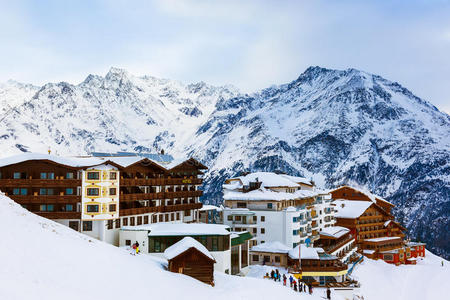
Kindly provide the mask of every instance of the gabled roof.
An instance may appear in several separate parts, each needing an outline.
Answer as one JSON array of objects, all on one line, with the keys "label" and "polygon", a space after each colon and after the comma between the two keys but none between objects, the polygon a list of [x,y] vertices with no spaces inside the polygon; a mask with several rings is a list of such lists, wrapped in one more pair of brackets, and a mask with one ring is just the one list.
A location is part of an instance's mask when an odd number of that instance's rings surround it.
[{"label": "gabled roof", "polygon": [[335,209],[335,217],[338,218],[345,218],[354,219],[360,217],[370,206],[374,205],[376,205],[369,201],[343,200],[339,199],[332,202],[336,205],[334,209]]},{"label": "gabled roof", "polygon": [[214,258],[207,249],[206,247],[191,237],[186,237],[169,247],[164,251],[164,256],[165,256],[167,260],[171,260],[177,257],[192,248],[196,249],[198,251],[206,257],[212,261],[215,262]]},{"label": "gabled roof", "polygon": [[336,239],[341,237],[348,233],[350,230],[347,228],[340,226],[330,226],[332,227],[327,227],[323,228],[319,235],[321,235],[329,237]]},{"label": "gabled roof", "polygon": [[294,248],[289,251],[288,254],[291,259],[299,259],[299,255],[301,255],[301,259],[314,259],[318,260],[320,259],[319,254],[324,252],[325,251],[321,248],[308,247],[304,244],[299,244]]},{"label": "gabled roof", "polygon": [[395,206],[393,204],[386,200],[382,197],[378,195],[374,194],[367,190],[363,188],[358,188],[345,185],[328,191],[331,193],[338,190],[345,188],[348,188],[361,193],[368,197],[372,202],[376,203],[376,200],[379,200],[391,206]]},{"label": "gabled roof", "polygon": [[272,241],[274,242],[269,242],[260,244],[252,247],[251,251],[255,252],[259,252],[278,253],[288,253],[291,248],[278,241]]}]

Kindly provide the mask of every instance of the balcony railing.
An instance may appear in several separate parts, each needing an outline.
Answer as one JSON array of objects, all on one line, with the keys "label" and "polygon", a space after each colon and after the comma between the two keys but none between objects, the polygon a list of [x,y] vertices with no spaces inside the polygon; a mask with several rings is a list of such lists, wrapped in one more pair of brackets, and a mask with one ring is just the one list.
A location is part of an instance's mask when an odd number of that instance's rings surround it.
[{"label": "balcony railing", "polygon": [[119,214],[121,215],[119,216],[124,216],[142,214],[148,213],[165,212],[170,212],[187,210],[194,209],[199,209],[204,205],[201,203],[195,203],[191,204],[180,204],[176,205],[158,206],[146,207],[134,208],[120,209]]},{"label": "balcony railing", "polygon": [[81,212],[32,212],[40,216],[50,219],[81,219]]},{"label": "balcony railing", "polygon": [[81,179],[0,179],[0,187],[14,187],[18,188],[23,187],[71,187],[81,186]]},{"label": "balcony railing", "polygon": [[196,178],[120,178],[120,186],[147,186],[154,185],[158,186],[165,185],[197,185],[202,184],[202,179]]},{"label": "balcony railing", "polygon": [[195,197],[199,197],[203,195],[203,191],[196,190],[198,191],[190,191],[170,192],[148,193],[140,193],[124,194],[120,194],[120,201],[129,201],[146,200],[163,199],[184,198]]},{"label": "balcony railing", "polygon": [[8,195],[8,198],[9,197],[15,201],[20,204],[45,204],[66,203],[76,203],[81,202],[81,196],[79,195]]}]

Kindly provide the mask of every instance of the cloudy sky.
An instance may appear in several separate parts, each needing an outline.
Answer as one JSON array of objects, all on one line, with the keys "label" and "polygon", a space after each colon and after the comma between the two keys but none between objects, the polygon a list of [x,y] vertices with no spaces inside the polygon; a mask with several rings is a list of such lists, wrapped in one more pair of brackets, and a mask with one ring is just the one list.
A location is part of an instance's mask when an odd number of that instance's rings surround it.
[{"label": "cloudy sky", "polygon": [[190,82],[203,81],[214,84],[232,84],[247,92],[293,80],[310,65],[341,69],[352,67],[374,73],[398,82],[446,112],[450,113],[450,0],[366,1],[341,0],[337,1],[233,1],[169,1],[120,1],[42,0],[38,1],[0,0],[0,82],[13,79],[38,85],[48,82],[63,81],[79,83],[89,74],[105,74],[111,66],[123,68],[136,75],[150,75]]}]

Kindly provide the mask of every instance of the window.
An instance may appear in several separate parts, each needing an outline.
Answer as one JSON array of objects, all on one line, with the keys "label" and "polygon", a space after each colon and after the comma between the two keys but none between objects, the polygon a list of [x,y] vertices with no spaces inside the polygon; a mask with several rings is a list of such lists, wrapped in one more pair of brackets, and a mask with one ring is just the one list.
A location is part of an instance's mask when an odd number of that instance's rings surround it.
[{"label": "window", "polygon": [[176,214],[176,220],[180,220],[180,214],[178,211]]},{"label": "window", "polygon": [[266,255],[262,258],[264,258],[264,262],[266,263],[270,263],[270,256],[266,256]]},{"label": "window", "polygon": [[54,179],[55,178],[54,173],[47,173],[47,179]]},{"label": "window", "polygon": [[246,208],[247,207],[245,202],[238,202],[237,204],[237,208]]},{"label": "window", "polygon": [[142,216],[138,216],[137,219],[137,225],[142,225]]},{"label": "window", "polygon": [[121,227],[120,223],[120,219],[116,219],[115,222],[115,228],[117,229]]},{"label": "window", "polygon": [[92,180],[99,180],[99,172],[87,172],[87,179]]},{"label": "window", "polygon": [[17,172],[14,172],[13,177],[15,179],[21,179],[21,173]]},{"label": "window", "polygon": [[149,224],[149,216],[147,215],[145,216],[144,217],[144,224]]},{"label": "window", "polygon": [[109,194],[112,196],[116,195],[116,188],[110,188],[109,190]]},{"label": "window", "polygon": [[73,195],[73,188],[66,188],[66,195]]},{"label": "window", "polygon": [[241,221],[241,216],[235,216],[235,221]]},{"label": "window", "polygon": [[109,212],[116,212],[116,204],[110,204],[109,207]]},{"label": "window", "polygon": [[253,216],[253,222],[257,222],[257,216]]},{"label": "window", "polygon": [[20,195],[20,189],[18,188],[14,188],[13,191],[13,195]]},{"label": "window", "polygon": [[260,218],[261,222],[265,222],[265,216],[261,216]]},{"label": "window", "polygon": [[252,255],[252,261],[254,262],[258,262],[259,260],[259,256],[257,255]]},{"label": "window", "polygon": [[90,196],[98,196],[99,194],[99,188],[87,188],[87,195]]},{"label": "window", "polygon": [[52,204],[48,204],[47,207],[47,211],[52,212],[54,211],[54,205]]},{"label": "window", "polygon": [[46,189],[46,195],[54,195],[54,189],[50,188]]},{"label": "window", "polygon": [[257,232],[257,228],[253,228],[253,234],[256,234]]},{"label": "window", "polygon": [[169,222],[169,214],[165,214],[165,222]]},{"label": "window", "polygon": [[384,254],[384,260],[389,261],[393,261],[393,255],[391,254]]},{"label": "window", "polygon": [[126,246],[131,246],[131,240],[126,240],[125,243]]},{"label": "window", "polygon": [[65,210],[69,212],[72,211],[73,211],[73,205],[71,204],[66,204],[65,206]]},{"label": "window", "polygon": [[97,205],[89,204],[91,205],[87,205],[87,212],[90,213],[98,213],[99,211],[99,205]]},{"label": "window", "polygon": [[74,173],[70,172],[67,172],[66,175],[66,179],[73,179],[74,177]]},{"label": "window", "polygon": [[135,226],[135,217],[130,217],[130,226]]},{"label": "window", "polygon": [[280,256],[275,256],[275,261],[276,263],[280,263]]},{"label": "window", "polygon": [[110,180],[116,180],[117,178],[117,173],[115,172],[110,172]]},{"label": "window", "polygon": [[27,195],[27,188],[21,188],[20,191],[20,195]]},{"label": "window", "polygon": [[123,218],[122,222],[123,224],[123,226],[128,226],[128,218]]},{"label": "window", "polygon": [[47,210],[47,206],[45,205],[40,205],[40,209],[38,209],[42,212],[46,211]]},{"label": "window", "polygon": [[227,218],[228,221],[232,221],[233,220],[232,215],[228,215]]},{"label": "window", "polygon": [[47,179],[47,173],[40,173],[40,179]]},{"label": "window", "polygon": [[261,230],[260,228],[261,234],[265,234],[265,228],[261,228]]},{"label": "window", "polygon": [[189,210],[185,210],[184,212],[184,216],[190,216],[191,215],[191,211]]},{"label": "window", "polygon": [[268,209],[272,209],[273,207],[272,203],[268,203],[267,206]]},{"label": "window", "polygon": [[113,229],[113,220],[108,220],[107,223],[107,229]]},{"label": "window", "polygon": [[83,231],[92,231],[92,223],[93,225],[92,221],[83,221]]},{"label": "window", "polygon": [[161,213],[158,218],[159,218],[159,222],[163,222],[163,216]]}]

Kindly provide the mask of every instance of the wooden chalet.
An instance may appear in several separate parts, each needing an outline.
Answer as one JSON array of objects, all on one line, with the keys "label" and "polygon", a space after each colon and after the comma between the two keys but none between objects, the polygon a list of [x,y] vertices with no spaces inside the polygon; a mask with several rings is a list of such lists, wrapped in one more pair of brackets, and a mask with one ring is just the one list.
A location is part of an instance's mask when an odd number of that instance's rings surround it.
[{"label": "wooden chalet", "polygon": [[215,260],[213,257],[204,246],[194,239],[190,237],[185,237],[180,241],[165,250],[164,254],[168,261],[168,270],[172,272],[179,273],[192,277],[207,284],[214,286],[214,266]]},{"label": "wooden chalet", "polygon": [[341,226],[331,226],[323,229],[320,233],[319,239],[314,242],[314,246],[322,248],[325,252],[336,256],[343,262],[349,261],[351,256],[355,254],[356,250],[355,237],[351,234],[349,229]]}]

